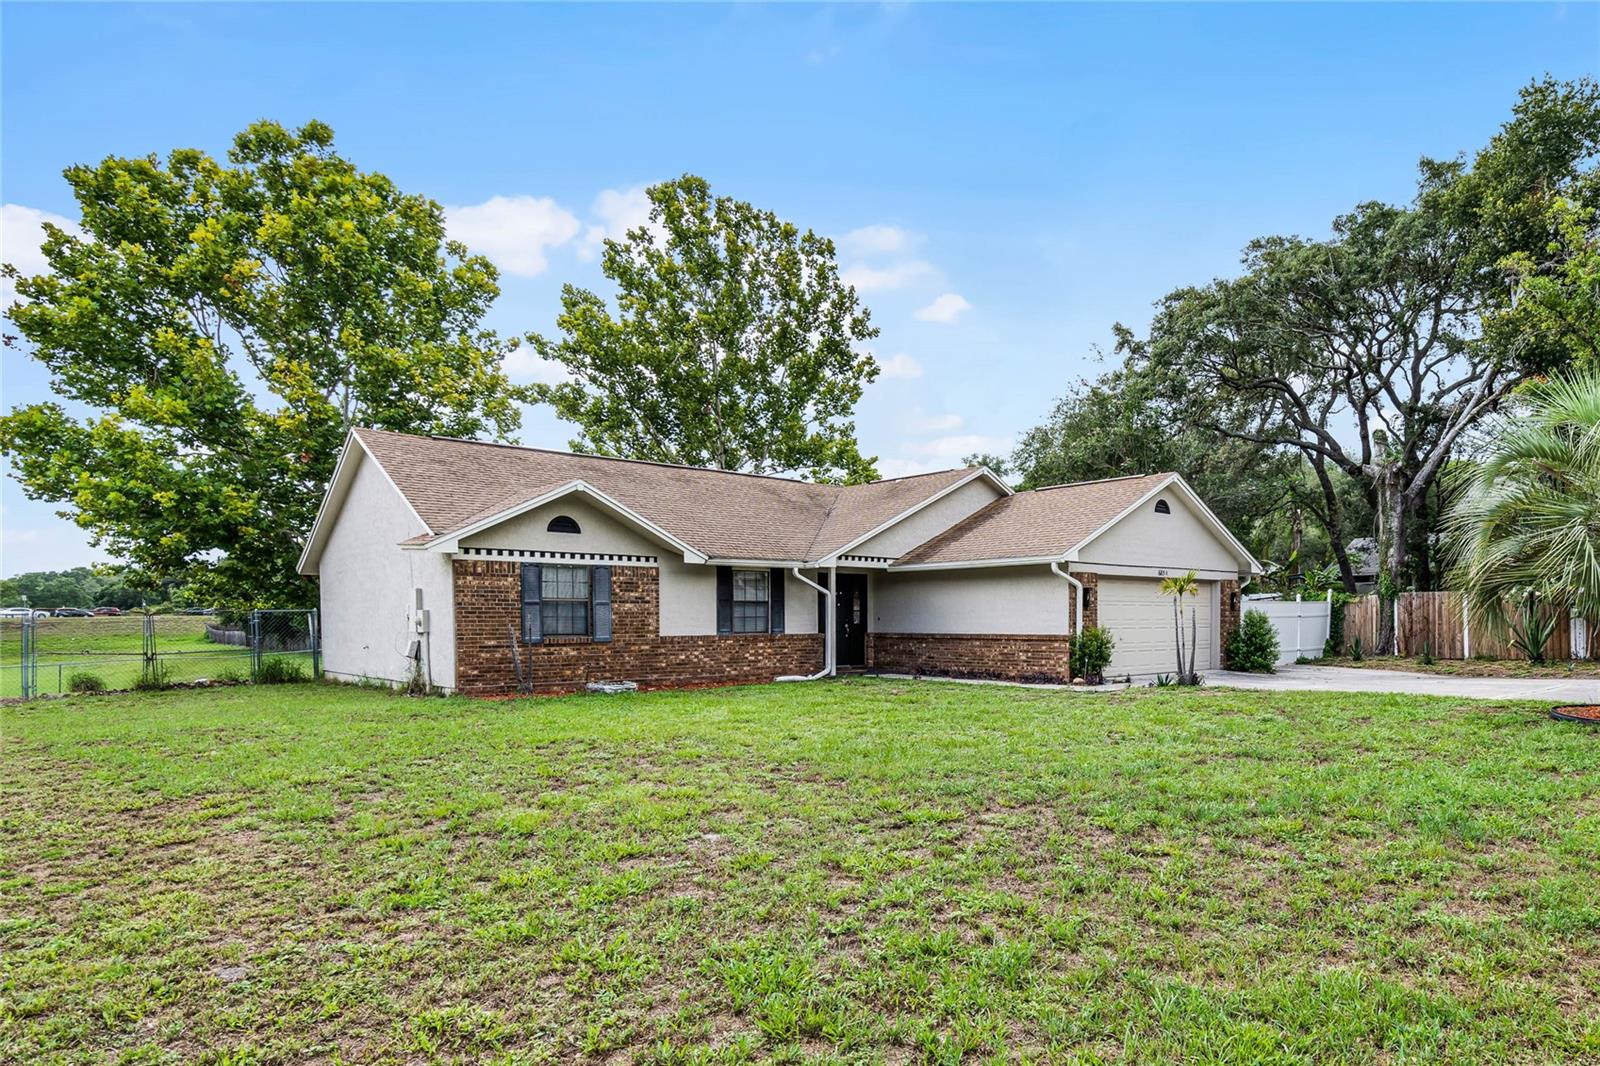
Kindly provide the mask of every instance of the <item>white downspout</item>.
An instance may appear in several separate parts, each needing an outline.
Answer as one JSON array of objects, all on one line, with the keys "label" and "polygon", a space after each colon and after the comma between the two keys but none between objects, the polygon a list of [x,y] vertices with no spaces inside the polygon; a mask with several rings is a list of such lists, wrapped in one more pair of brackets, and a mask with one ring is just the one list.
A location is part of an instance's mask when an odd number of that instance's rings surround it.
[{"label": "white downspout", "polygon": [[1061,568],[1058,562],[1053,561],[1049,564],[1051,571],[1057,576],[1063,579],[1071,585],[1075,591],[1075,603],[1073,631],[1075,635],[1081,634],[1083,627],[1084,597],[1084,585]]},{"label": "white downspout", "polygon": [[797,580],[811,587],[824,597],[824,615],[822,621],[824,636],[824,664],[822,670],[812,675],[799,675],[781,676],[774,680],[781,682],[804,681],[818,680],[831,675],[834,671],[835,650],[834,646],[833,601],[828,589],[805,577],[800,571],[800,567],[792,567],[791,572]]}]

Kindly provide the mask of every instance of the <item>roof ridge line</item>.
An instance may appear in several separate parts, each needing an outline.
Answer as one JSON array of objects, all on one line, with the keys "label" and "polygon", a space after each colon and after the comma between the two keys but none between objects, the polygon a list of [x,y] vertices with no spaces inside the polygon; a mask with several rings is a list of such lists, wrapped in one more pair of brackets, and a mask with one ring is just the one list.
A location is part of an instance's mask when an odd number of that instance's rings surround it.
[{"label": "roof ridge line", "polygon": [[1169,476],[1176,472],[1170,471],[1159,472],[1130,475],[1122,475],[1114,477],[1082,480],[1078,481],[1037,487],[1023,491],[1034,492],[1039,492],[1098,484],[1105,484],[1120,481]]},{"label": "roof ridge line", "polygon": [[882,484],[945,473],[960,469],[975,469],[970,467],[954,467],[891,478],[881,478],[874,481],[852,484],[806,480],[802,478],[660,461],[611,456],[497,441],[490,441],[433,434],[419,434],[362,426],[358,426],[355,431],[455,443],[622,463],[627,463],[763,479],[838,490],[877,484]]}]

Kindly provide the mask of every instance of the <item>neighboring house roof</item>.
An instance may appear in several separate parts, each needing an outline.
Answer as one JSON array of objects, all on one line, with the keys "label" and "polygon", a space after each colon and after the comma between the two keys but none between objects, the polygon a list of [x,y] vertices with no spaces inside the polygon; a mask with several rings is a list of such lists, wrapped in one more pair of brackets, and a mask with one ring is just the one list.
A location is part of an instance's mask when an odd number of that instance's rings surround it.
[{"label": "neighboring house roof", "polygon": [[1362,576],[1375,575],[1379,569],[1378,564],[1379,553],[1376,537],[1361,537],[1350,540],[1346,547],[1346,552],[1353,574]]},{"label": "neighboring house roof", "polygon": [[353,435],[383,469],[431,532],[411,541],[421,545],[454,535],[567,488],[592,489],[709,558],[796,561],[816,560],[961,482],[985,473],[977,469],[956,469],[854,486],[819,484],[783,478],[461,440],[360,429]]},{"label": "neighboring house roof", "polygon": [[1155,489],[1177,476],[1172,474],[1156,474],[1070,484],[1022,492],[996,500],[897,560],[899,566],[981,562],[1002,559],[1059,559],[1102,529]]}]

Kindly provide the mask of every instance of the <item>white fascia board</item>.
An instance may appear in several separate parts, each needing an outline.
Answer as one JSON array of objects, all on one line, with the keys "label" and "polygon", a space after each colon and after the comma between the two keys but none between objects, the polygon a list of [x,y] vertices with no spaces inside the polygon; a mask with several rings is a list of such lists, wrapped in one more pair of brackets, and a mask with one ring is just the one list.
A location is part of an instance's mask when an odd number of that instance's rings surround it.
[{"label": "white fascia board", "polygon": [[1114,517],[1073,546],[1064,557],[1068,561],[1078,561],[1080,552],[1086,547],[1158,494],[1174,486],[1181,490],[1188,502],[1193,505],[1211,531],[1231,547],[1238,557],[1248,565],[1250,574],[1262,573],[1261,565],[1216,516],[1205,502],[1181,476],[1175,473],[1167,477]]},{"label": "white fascia board", "polygon": [[910,508],[819,559],[815,565],[827,566],[834,565],[837,559],[855,547],[886,531],[941,499],[975,480],[986,477],[1005,497],[1014,494],[1013,490],[988,468],[980,466],[967,475],[941,490],[925,498]]},{"label": "white fascia board", "polygon": [[383,466],[353,430],[348,431],[332,476],[296,567],[297,572],[305,576],[313,576],[318,572],[316,564],[327,536],[331,533],[334,512],[341,507],[354,477],[363,458],[372,463],[426,533],[434,533]]},{"label": "white fascia board", "polygon": [[[1169,566],[1152,566],[1125,564],[1109,564],[1095,563],[1085,564],[1085,569],[1073,571],[1077,573],[1089,572],[1101,576],[1114,577],[1119,576],[1157,579],[1188,572],[1188,568]],[[1232,580],[1240,575],[1234,570],[1206,569],[1194,569],[1194,574],[1198,580]]]},{"label": "white fascia board", "polygon": [[461,539],[495,526],[546,504],[573,494],[584,495],[627,522],[634,525],[665,544],[681,552],[686,562],[703,563],[708,559],[705,555],[583,480],[578,478],[553,490],[441,536],[423,546],[426,550],[449,553],[458,552]]},{"label": "white fascia board", "polygon": [[814,568],[815,564],[799,560],[744,559],[734,558],[708,558],[702,557],[697,560],[685,560],[689,561],[697,561],[709,566],[725,566],[741,568],[762,569],[779,568],[783,569],[800,568]]},{"label": "white fascia board", "polygon": [[935,563],[907,564],[890,564],[886,569],[892,573],[897,572],[989,568],[1013,566],[1042,565],[1067,561],[1060,556],[1015,557]]}]

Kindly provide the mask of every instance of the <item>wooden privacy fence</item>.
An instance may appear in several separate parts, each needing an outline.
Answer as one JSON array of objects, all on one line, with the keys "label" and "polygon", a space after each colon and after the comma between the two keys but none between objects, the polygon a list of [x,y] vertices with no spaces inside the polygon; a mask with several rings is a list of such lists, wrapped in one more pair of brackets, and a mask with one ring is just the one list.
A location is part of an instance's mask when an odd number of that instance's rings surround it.
[{"label": "wooden privacy fence", "polygon": [[[1397,655],[1416,656],[1426,651],[1436,658],[1453,659],[1467,658],[1518,659],[1525,658],[1513,645],[1509,632],[1499,633],[1481,624],[1469,626],[1464,614],[1461,594],[1452,591],[1402,592],[1396,604],[1383,604],[1375,594],[1346,604],[1344,624],[1345,650],[1351,648],[1358,637],[1365,654],[1390,654],[1390,649],[1377,646],[1381,610],[1397,611]],[[1568,618],[1563,610],[1544,649],[1546,659],[1556,661],[1595,656],[1600,642],[1586,637],[1596,632],[1594,624]],[[1558,612],[1546,605],[1539,610],[1546,620]],[[1511,613],[1515,618],[1517,607],[1512,604]]]}]

